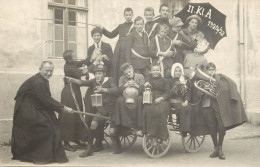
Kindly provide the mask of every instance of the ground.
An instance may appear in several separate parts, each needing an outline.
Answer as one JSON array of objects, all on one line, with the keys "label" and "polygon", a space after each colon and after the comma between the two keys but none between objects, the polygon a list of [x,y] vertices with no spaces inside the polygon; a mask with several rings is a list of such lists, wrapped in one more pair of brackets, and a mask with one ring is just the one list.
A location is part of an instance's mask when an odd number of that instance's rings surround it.
[{"label": "ground", "polygon": [[[231,167],[229,166],[244,167],[260,167],[260,161],[259,157],[260,153],[260,126],[249,124],[245,124],[227,132],[226,139],[224,143],[223,150],[227,160],[221,160],[217,158],[212,159],[208,156],[213,150],[211,138],[207,135],[206,139],[201,148],[197,153],[186,153],[182,145],[180,136],[174,132],[171,133],[171,147],[166,156],[158,159],[151,159],[145,154],[142,148],[142,137],[138,138],[136,143],[130,148],[121,154],[115,155],[111,153],[111,147],[108,150],[104,143],[105,149],[104,151],[97,153],[90,157],[84,158],[80,158],[78,155],[84,150],[79,150],[76,152],[66,152],[70,162],[65,164],[53,164],[47,165],[64,166],[140,166],[174,166],[183,167],[190,166],[195,167],[214,166]],[[29,163],[25,163],[11,159],[10,146],[2,146],[0,149],[0,166],[32,166],[33,164]],[[109,145],[111,146],[111,143],[109,139]]]}]

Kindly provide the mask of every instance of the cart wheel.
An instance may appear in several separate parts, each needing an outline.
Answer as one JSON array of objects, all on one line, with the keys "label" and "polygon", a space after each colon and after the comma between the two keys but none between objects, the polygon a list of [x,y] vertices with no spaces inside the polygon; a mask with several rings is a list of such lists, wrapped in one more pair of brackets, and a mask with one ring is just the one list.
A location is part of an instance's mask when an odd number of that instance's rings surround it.
[{"label": "cart wheel", "polygon": [[182,136],[182,143],[185,150],[190,153],[197,152],[200,148],[204,141],[205,137],[205,135],[198,136],[192,135],[188,133],[187,132],[187,136],[186,137]]},{"label": "cart wheel", "polygon": [[149,157],[154,158],[159,158],[165,155],[168,151],[170,147],[170,137],[165,141],[153,136],[144,135],[143,140],[143,147],[144,151]]},{"label": "cart wheel", "polygon": [[127,131],[127,132],[120,135],[120,139],[121,145],[123,149],[126,149],[130,147],[136,142],[137,138],[137,137],[136,133],[134,133],[131,131]]}]

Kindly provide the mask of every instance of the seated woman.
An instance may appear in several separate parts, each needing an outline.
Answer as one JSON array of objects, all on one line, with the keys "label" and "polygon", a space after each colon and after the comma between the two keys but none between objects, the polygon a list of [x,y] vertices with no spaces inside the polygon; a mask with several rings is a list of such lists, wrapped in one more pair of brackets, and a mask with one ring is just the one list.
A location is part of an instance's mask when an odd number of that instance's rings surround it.
[{"label": "seated woman", "polygon": [[115,125],[114,127],[110,127],[111,139],[114,145],[114,148],[113,153],[117,154],[121,152],[121,148],[119,139],[120,131],[125,130],[129,128],[135,128],[140,129],[142,126],[142,96],[138,95],[144,90],[143,87],[145,80],[143,75],[134,72],[133,66],[127,63],[125,63],[120,67],[120,71],[124,74],[120,77],[119,82],[119,88],[121,96],[117,99],[116,104],[115,113],[113,118]]},{"label": "seated woman", "polygon": [[[177,123],[177,124],[181,124],[180,125],[181,130],[185,131],[189,131],[189,122],[190,124],[189,118],[190,120],[189,113],[190,107],[188,106],[188,102],[190,97],[190,93],[189,84],[188,86],[184,77],[184,72],[183,67],[180,63],[176,63],[174,64],[173,64],[171,72],[172,78],[173,79],[169,80],[169,85],[171,89],[170,91],[171,95],[170,100],[170,106],[175,109],[176,109]],[[170,123],[172,121],[171,118],[171,114],[170,114],[169,118]]]},{"label": "seated woman", "polygon": [[160,65],[158,64],[152,64],[151,71],[151,77],[147,78],[147,80],[144,86],[147,87],[151,87],[151,91],[153,92],[153,100],[152,104],[145,104],[143,109],[144,115],[144,123],[143,127],[144,133],[153,136],[155,136],[162,140],[167,140],[169,136],[169,135],[167,127],[167,119],[170,109],[168,101],[169,97],[170,94],[168,93],[170,89],[168,84],[165,79],[161,76],[161,72]]},{"label": "seated woman", "polygon": [[[94,107],[91,108],[95,114],[103,116],[112,116],[115,109],[114,106],[115,106],[116,96],[118,93],[118,89],[111,78],[107,77],[105,77],[106,75],[106,70],[104,66],[100,64],[95,66],[94,72],[95,78],[90,80],[84,80],[86,81],[73,79],[68,80],[73,83],[77,84],[81,86],[87,86],[95,92],[101,94],[102,94],[102,106]],[[84,152],[79,156],[82,157],[91,156],[94,150],[99,151],[103,149],[102,145],[102,141],[104,136],[104,127],[106,120],[98,117],[91,117],[91,121],[86,122],[90,124],[90,130],[88,138],[88,146],[85,152]],[[94,137],[96,140],[96,148],[93,148],[93,143]]]}]

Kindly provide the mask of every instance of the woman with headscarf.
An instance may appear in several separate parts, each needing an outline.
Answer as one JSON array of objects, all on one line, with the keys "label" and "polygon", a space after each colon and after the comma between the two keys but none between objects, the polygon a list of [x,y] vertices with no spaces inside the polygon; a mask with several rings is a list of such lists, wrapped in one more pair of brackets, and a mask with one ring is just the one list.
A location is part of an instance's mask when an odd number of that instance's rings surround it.
[{"label": "woman with headscarf", "polygon": [[[170,106],[175,109],[176,109],[177,123],[178,124],[180,124],[180,128],[185,131],[187,131],[189,130],[189,126],[190,120],[189,121],[190,115],[190,107],[188,104],[188,103],[190,96],[190,90],[187,85],[184,77],[184,73],[183,66],[179,63],[174,63],[171,70],[171,75],[172,77],[170,81],[169,79],[169,85],[171,89],[170,90],[171,96],[169,102],[170,100]],[[171,114],[170,117],[169,119],[171,119]]]}]

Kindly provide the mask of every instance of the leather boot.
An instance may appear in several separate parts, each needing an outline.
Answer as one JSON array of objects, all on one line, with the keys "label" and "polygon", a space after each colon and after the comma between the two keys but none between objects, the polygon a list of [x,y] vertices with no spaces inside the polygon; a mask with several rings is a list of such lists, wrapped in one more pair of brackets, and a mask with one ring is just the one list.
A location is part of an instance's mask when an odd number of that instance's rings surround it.
[{"label": "leather boot", "polygon": [[73,147],[68,143],[65,143],[63,147],[64,147],[64,149],[68,151],[75,152],[77,149]]},{"label": "leather boot", "polygon": [[214,147],[214,150],[212,154],[210,154],[210,158],[214,158],[219,156],[219,151],[218,147]]},{"label": "leather boot", "polygon": [[92,156],[93,154],[93,145],[88,145],[86,151],[80,154],[79,157],[83,158],[88,156]]},{"label": "leather boot", "polygon": [[100,142],[96,142],[93,147],[93,152],[98,152],[103,150],[103,146],[101,141],[101,144]]},{"label": "leather boot", "polygon": [[120,140],[118,136],[114,136],[112,137],[111,135],[111,140],[113,144],[113,149],[112,153],[115,154],[120,154],[122,152],[121,148],[121,144]]},{"label": "leather boot", "polygon": [[219,158],[219,159],[224,160],[225,160],[225,157],[222,150],[222,146],[220,146],[218,147],[219,151],[219,156],[218,154]]},{"label": "leather boot", "polygon": [[96,140],[93,148],[93,152],[98,152],[104,149],[103,148],[102,142],[104,138],[104,133],[102,130],[101,133],[97,133],[96,136]]}]

